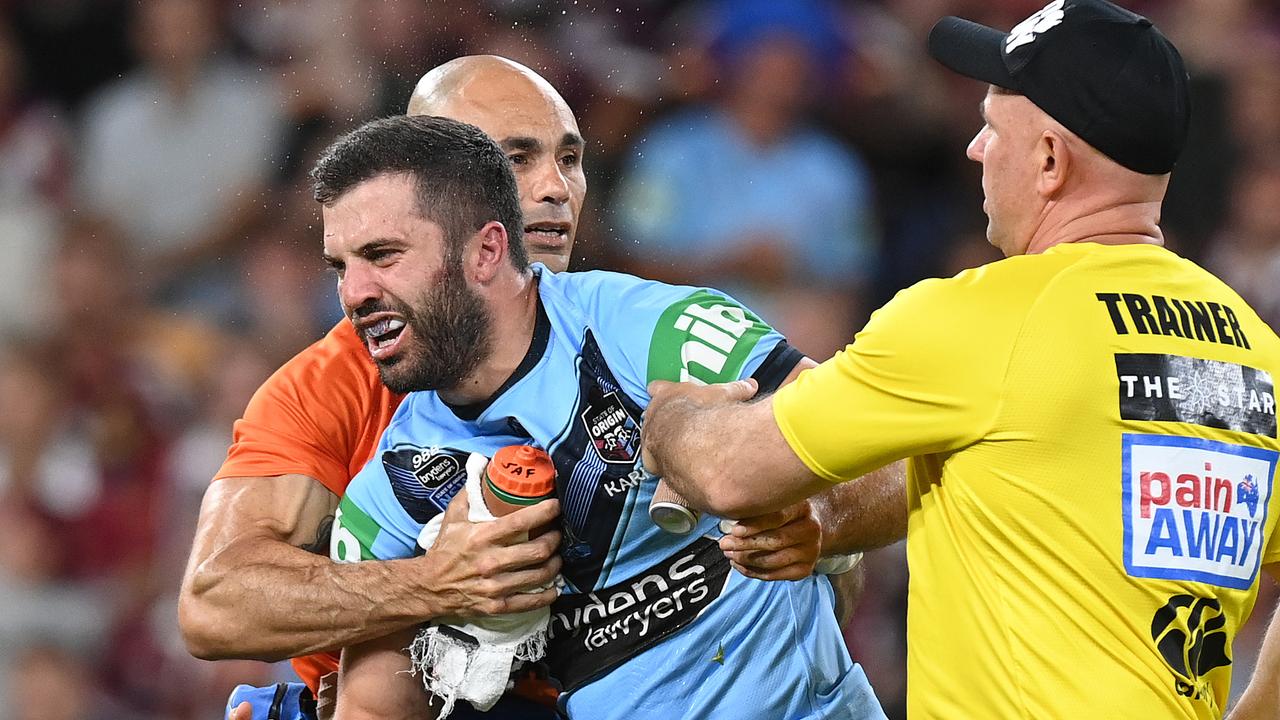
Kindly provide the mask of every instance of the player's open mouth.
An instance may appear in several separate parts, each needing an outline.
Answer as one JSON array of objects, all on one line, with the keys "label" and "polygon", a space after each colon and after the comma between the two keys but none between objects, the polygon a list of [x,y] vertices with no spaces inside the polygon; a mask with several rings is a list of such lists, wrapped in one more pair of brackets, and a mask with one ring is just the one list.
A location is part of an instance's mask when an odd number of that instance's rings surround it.
[{"label": "player's open mouth", "polygon": [[385,360],[394,354],[402,338],[406,324],[403,320],[396,318],[385,318],[365,326],[361,330],[370,354],[375,360]]},{"label": "player's open mouth", "polygon": [[568,233],[570,229],[570,223],[546,222],[541,222],[528,225],[524,229],[524,233],[527,247],[534,251],[562,251],[567,244]]}]

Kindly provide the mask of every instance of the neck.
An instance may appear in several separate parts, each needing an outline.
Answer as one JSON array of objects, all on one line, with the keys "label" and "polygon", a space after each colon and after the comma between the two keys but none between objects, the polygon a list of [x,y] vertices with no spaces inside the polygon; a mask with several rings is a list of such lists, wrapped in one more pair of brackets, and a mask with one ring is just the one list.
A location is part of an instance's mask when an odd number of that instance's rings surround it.
[{"label": "neck", "polygon": [[509,277],[497,280],[484,292],[490,308],[492,320],[489,337],[491,351],[486,359],[455,387],[438,391],[440,399],[452,405],[470,405],[488,400],[503,386],[521,364],[529,350],[537,320],[538,285],[531,271],[511,273]]},{"label": "neck", "polygon": [[1136,244],[1164,245],[1164,238],[1159,225],[1161,201],[1144,201],[1115,204],[1102,207],[1086,208],[1067,214],[1055,213],[1054,202],[1047,206],[1043,220],[1028,243],[1025,254],[1035,254],[1043,252],[1054,246],[1062,244],[1087,242],[1111,245]]}]

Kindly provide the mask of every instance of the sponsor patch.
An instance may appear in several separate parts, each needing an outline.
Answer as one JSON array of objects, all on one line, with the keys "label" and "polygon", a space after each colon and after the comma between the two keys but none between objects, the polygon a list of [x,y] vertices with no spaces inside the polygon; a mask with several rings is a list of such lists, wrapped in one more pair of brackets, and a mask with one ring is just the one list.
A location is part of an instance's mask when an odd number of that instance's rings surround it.
[{"label": "sponsor patch", "polygon": [[702,537],[674,555],[643,572],[610,587],[586,593],[561,596],[552,606],[548,635],[547,661],[553,677],[560,681],[566,691],[571,691],[610,670],[689,624],[720,596],[727,582],[730,566],[715,540]]},{"label": "sponsor patch", "polygon": [[1135,577],[1201,582],[1234,589],[1246,589],[1253,583],[1259,567],[1278,454],[1276,451],[1195,438],[1161,435],[1124,434],[1122,442],[1122,508],[1124,524],[1124,560],[1127,572]]},{"label": "sponsor patch", "polygon": [[376,522],[347,495],[342,498],[336,511],[330,537],[330,558],[336,562],[354,562],[375,559],[371,549],[381,530]]},{"label": "sponsor patch", "polygon": [[1119,403],[1121,418],[1128,420],[1180,422],[1250,433],[1275,438],[1277,434],[1276,403],[1272,378],[1268,372],[1237,364],[1175,355],[1151,354],[1116,354],[1115,360],[1119,385]]},{"label": "sponsor patch", "polygon": [[639,447],[639,424],[627,410],[616,391],[601,394],[594,386],[589,396],[588,407],[581,413],[581,419],[596,452],[604,462],[630,464],[635,461]]},{"label": "sponsor patch", "polygon": [[702,289],[667,308],[661,315],[655,328],[650,347],[647,381],[662,380],[708,384],[737,380],[752,350],[770,328],[757,317],[732,300]]},{"label": "sponsor patch", "polygon": [[466,475],[465,465],[469,453],[448,448],[424,447],[402,444],[382,453],[382,463],[395,495],[405,509],[416,522],[424,523],[436,514],[443,511],[456,493],[465,485]]}]

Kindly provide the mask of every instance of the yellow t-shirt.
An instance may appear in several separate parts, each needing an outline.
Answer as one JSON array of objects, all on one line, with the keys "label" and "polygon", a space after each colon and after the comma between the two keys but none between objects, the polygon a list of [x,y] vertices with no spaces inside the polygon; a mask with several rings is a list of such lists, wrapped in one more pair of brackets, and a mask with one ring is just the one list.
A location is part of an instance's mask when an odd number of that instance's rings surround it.
[{"label": "yellow t-shirt", "polygon": [[1230,684],[1231,640],[1254,607],[1260,566],[1280,561],[1274,486],[1278,453],[1273,377],[1280,371],[1280,340],[1230,288],[1194,264],[1156,246],[1061,245],[1039,255],[1010,258],[945,280],[928,280],[902,292],[876,314],[846,350],[776,393],[774,416],[792,448],[814,472],[833,481],[849,480],[899,458],[909,457],[908,710],[911,718],[1218,718],[1225,707]]}]

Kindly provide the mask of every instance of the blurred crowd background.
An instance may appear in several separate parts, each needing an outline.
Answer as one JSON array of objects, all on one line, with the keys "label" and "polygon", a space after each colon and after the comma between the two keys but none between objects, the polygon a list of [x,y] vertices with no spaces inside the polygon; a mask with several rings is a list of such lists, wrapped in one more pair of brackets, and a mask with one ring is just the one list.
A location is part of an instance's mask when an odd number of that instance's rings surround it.
[{"label": "blurred crowd background", "polygon": [[[871,310],[909,283],[998,259],[985,241],[978,167],[963,157],[985,88],[942,72],[923,52],[927,29],[949,12],[1007,28],[1042,5],[1041,0],[691,0],[2,0],[0,4],[0,549],[0,719],[216,718],[236,682],[266,683],[289,675],[285,665],[200,662],[187,655],[176,628],[175,596],[203,489],[222,461],[234,421],[261,380],[340,318],[331,280],[319,259],[321,233],[305,174],[321,148],[336,134],[375,116],[402,113],[413,84],[426,69],[460,54],[496,53],[528,64],[562,90],[586,136],[589,195],[572,267],[622,269],[665,280],[714,285],[739,295],[818,360],[848,342]],[[1280,12],[1272,0],[1129,0],[1173,37],[1193,70],[1195,111],[1191,144],[1176,170],[1163,220],[1171,247],[1224,276],[1272,325],[1280,321]],[[868,590],[847,637],[893,719],[903,717],[906,567],[901,546],[872,554]],[[1240,635],[1233,663],[1237,687],[1247,680],[1264,620],[1278,593],[1266,578],[1259,611]]]}]

